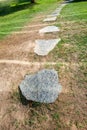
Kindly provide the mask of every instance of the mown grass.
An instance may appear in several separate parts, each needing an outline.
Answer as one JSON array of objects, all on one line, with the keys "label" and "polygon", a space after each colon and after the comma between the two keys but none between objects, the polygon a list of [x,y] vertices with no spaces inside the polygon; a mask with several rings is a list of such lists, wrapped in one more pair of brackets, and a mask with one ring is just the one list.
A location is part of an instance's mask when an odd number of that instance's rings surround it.
[{"label": "mown grass", "polygon": [[[60,16],[58,18],[58,25],[60,24],[61,31],[59,35],[61,37],[61,41],[51,53],[49,54],[48,59],[49,61],[53,60],[52,61],[60,62],[58,61],[67,62],[78,63],[84,61],[82,62],[87,62],[87,7],[86,9],[87,5],[87,2],[75,2],[77,3],[73,2],[75,3],[71,3],[65,6],[62,11]],[[85,15],[84,13],[85,11]]]},{"label": "mown grass", "polygon": [[62,16],[62,20],[64,17],[64,20],[69,20],[73,21],[76,20],[77,21],[82,20],[86,20],[87,22],[87,2],[73,2],[75,3],[68,4],[63,10],[61,14]]},{"label": "mown grass", "polygon": [[0,39],[4,37],[8,34],[9,34],[13,31],[19,30],[20,29],[16,27],[21,27],[25,25],[26,24],[31,21],[31,19],[35,17],[37,13],[38,14],[43,14],[43,12],[45,13],[49,11],[47,10],[51,11],[49,10],[53,9],[58,6],[58,4],[59,0],[58,1],[54,0],[47,0],[49,1],[45,0],[37,0],[36,2],[38,3],[34,4],[27,3],[23,9],[22,8],[21,4],[20,7],[22,10],[17,10],[17,7],[14,12],[9,12],[9,13],[8,15],[0,16]]}]

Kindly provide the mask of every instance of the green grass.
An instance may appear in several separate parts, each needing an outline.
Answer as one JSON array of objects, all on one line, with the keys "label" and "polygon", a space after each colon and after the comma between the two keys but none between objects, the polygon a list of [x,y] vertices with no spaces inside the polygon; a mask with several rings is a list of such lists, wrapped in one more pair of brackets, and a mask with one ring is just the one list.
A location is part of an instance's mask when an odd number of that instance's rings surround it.
[{"label": "green grass", "polygon": [[33,5],[35,4],[32,5],[28,4],[24,7],[26,8],[24,9],[10,13],[10,14],[2,16],[0,16],[0,39],[4,37],[8,34],[9,34],[13,31],[20,30],[16,27],[21,27],[30,22],[32,18],[34,18],[36,14],[42,14],[47,12],[53,9],[58,6],[58,1],[56,0],[37,0],[37,4]]},{"label": "green grass", "polygon": [[76,20],[77,21],[82,20],[86,20],[87,22],[87,2],[75,2],[70,4],[69,4],[66,6],[64,8],[61,14],[63,16],[61,17],[65,19],[63,20],[72,20],[70,21]]},{"label": "green grass", "polygon": [[70,25],[67,25],[70,27],[66,29],[68,30],[66,31],[72,32],[67,34],[68,36],[68,37],[63,39],[64,43],[63,41],[63,44],[66,43],[66,40],[68,44],[72,46],[72,47],[67,48],[66,46],[64,53],[65,51],[66,56],[68,53],[68,57],[70,53],[70,57],[73,53],[74,56],[76,53],[78,61],[76,62],[87,62],[87,7],[86,9],[87,5],[87,1],[85,2],[78,2],[70,4],[67,5],[63,10],[61,16],[62,14],[63,19],[66,23],[70,21],[71,22],[75,21],[74,22],[74,23]]},{"label": "green grass", "polygon": [[[60,27],[61,31],[59,35],[60,38],[61,36],[61,41],[49,55],[48,58],[49,61],[53,60],[52,61],[60,62],[58,61],[67,62],[77,63],[82,62],[87,62],[87,7],[86,9],[87,5],[87,1],[85,2],[78,2],[69,4],[64,7],[62,11],[60,16],[58,18],[58,24],[57,22],[58,26],[60,23]],[[85,14],[83,13],[86,12]]]},{"label": "green grass", "polygon": [[59,114],[57,113],[55,113],[52,115],[53,119],[58,120],[59,120]]}]

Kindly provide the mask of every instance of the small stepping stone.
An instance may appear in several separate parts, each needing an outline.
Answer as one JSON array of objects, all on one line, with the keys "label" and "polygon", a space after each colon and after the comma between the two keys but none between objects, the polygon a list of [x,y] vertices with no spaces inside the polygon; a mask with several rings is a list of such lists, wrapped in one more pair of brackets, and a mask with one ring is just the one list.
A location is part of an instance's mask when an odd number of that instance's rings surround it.
[{"label": "small stepping stone", "polygon": [[59,30],[59,28],[55,26],[49,26],[45,27],[40,30],[39,29],[39,33],[47,33],[58,32]]},{"label": "small stepping stone", "polygon": [[44,40],[37,40],[35,41],[36,45],[34,49],[34,51],[37,55],[44,56],[48,55],[49,52],[53,49],[54,49],[54,48],[58,43],[61,39],[60,38],[58,39]]},{"label": "small stepping stone", "polygon": [[52,14],[54,13],[51,14],[46,16],[49,17],[57,17],[59,15],[56,13]]},{"label": "small stepping stone", "polygon": [[63,4],[55,10],[55,11],[51,14],[56,16],[60,15],[60,13],[62,9],[66,4]]},{"label": "small stepping stone", "polygon": [[56,10],[51,14],[54,15],[58,16],[60,14],[61,10],[62,9],[58,9]]},{"label": "small stepping stone", "polygon": [[56,21],[57,17],[49,17],[51,18],[47,18],[42,21],[46,22],[49,22]]}]

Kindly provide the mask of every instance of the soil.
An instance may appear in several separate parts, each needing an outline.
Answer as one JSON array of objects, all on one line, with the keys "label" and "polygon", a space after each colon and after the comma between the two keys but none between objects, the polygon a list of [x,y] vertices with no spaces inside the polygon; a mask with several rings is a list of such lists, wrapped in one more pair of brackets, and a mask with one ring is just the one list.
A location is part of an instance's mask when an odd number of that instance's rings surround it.
[{"label": "soil", "polygon": [[[87,130],[87,92],[86,87],[81,87],[82,84],[82,86],[86,86],[86,82],[83,83],[80,79],[84,79],[84,75],[83,74],[86,70],[85,66],[82,73],[81,70],[81,65],[76,64],[68,63],[64,65],[49,65],[49,66],[37,64],[34,65],[18,64],[11,63],[7,62],[9,63],[0,63],[0,130],[54,130]],[[38,61],[38,63],[43,62],[49,62],[47,61],[47,57],[40,57],[35,54],[33,50],[35,46],[35,40],[38,39],[43,39],[58,38],[58,34],[49,34],[40,36],[38,32],[38,30],[47,25],[50,25],[50,23],[46,23],[40,22],[44,20],[43,19],[43,18],[39,16],[35,18],[37,22],[35,22],[35,20],[24,28],[18,33],[14,33],[8,36],[4,39],[0,41],[0,60],[10,60],[32,62]],[[25,75],[37,72],[37,71],[42,69],[44,68],[53,68],[57,70],[59,75],[59,80],[63,87],[62,92],[59,96],[55,103],[51,104],[42,104],[33,102],[29,102],[29,105],[25,106],[21,103],[19,94],[18,87],[20,83],[24,78]],[[24,32],[24,31],[29,31],[25,33]],[[67,43],[65,46],[67,47]]]}]

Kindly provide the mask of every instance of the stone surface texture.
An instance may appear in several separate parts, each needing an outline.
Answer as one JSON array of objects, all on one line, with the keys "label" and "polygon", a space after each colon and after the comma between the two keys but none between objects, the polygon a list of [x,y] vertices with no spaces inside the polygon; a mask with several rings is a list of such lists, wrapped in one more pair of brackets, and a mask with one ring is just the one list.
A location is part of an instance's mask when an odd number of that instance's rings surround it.
[{"label": "stone surface texture", "polygon": [[58,39],[44,40],[37,40],[35,41],[36,45],[34,49],[34,52],[38,55],[39,55],[43,56],[48,55],[49,52],[53,49],[54,49],[54,48],[58,43],[61,39],[60,38]]},{"label": "stone surface texture", "polygon": [[47,33],[58,32],[59,30],[59,28],[55,26],[48,26],[46,27],[45,27],[39,30],[39,33]]},{"label": "stone surface texture", "polygon": [[26,75],[25,79],[21,82],[20,86],[19,86],[23,96],[28,100],[30,100],[43,103],[53,103],[58,97],[59,93],[60,93],[62,88],[60,84],[59,83],[58,79],[58,75],[56,71],[52,69],[51,70],[49,69],[45,69],[43,70],[42,70],[36,73],[37,74],[30,75]]}]

